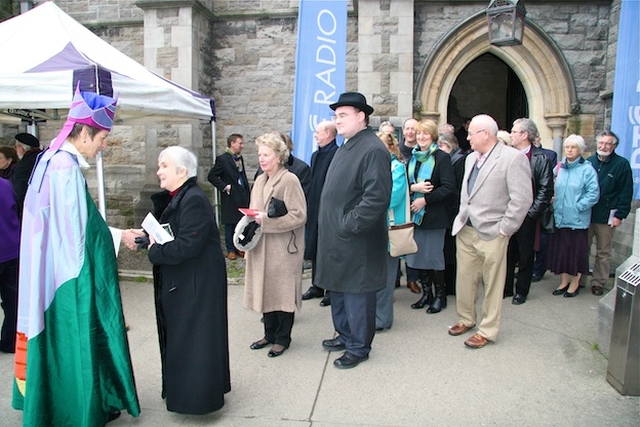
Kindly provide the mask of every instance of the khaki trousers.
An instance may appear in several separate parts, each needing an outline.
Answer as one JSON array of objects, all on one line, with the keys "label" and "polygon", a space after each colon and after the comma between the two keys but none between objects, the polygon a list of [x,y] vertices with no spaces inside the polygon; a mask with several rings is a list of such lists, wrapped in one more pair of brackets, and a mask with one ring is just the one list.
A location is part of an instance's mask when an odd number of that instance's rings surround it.
[{"label": "khaki trousers", "polygon": [[509,238],[501,235],[489,241],[481,240],[475,229],[465,225],[456,236],[457,249],[456,256],[458,266],[456,280],[456,296],[457,312],[461,323],[468,326],[476,325],[476,306],[479,286],[484,282],[484,297],[478,334],[494,342],[498,336],[501,314],[503,294],[506,276],[506,258]]},{"label": "khaki trousers", "polygon": [[588,247],[591,248],[592,243],[594,236],[596,241],[596,251],[592,273],[591,285],[598,285],[604,287],[607,283],[609,278],[612,252],[612,239],[615,228],[605,224],[592,223],[589,227],[588,232]]}]

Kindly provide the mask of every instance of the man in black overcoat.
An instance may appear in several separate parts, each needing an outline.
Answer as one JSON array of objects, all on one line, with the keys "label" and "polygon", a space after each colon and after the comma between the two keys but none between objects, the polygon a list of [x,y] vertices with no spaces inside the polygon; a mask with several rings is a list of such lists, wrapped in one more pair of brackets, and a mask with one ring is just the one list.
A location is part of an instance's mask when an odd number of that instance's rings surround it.
[{"label": "man in black overcoat", "polygon": [[31,174],[37,162],[38,156],[41,152],[39,139],[28,133],[19,133],[15,135],[15,146],[16,152],[20,160],[15,167],[12,182],[16,196],[16,207],[19,220],[22,218],[23,204]]},{"label": "man in black overcoat", "polygon": [[217,157],[214,165],[208,175],[208,181],[220,191],[221,209],[221,221],[225,226],[225,241],[228,259],[233,260],[240,254],[233,244],[233,234],[236,225],[243,215],[237,209],[249,207],[250,189],[241,152],[244,146],[243,137],[239,134],[231,134],[227,139],[227,148],[224,153]]},{"label": "man in black overcoat", "polygon": [[334,362],[334,366],[341,369],[351,368],[368,359],[375,330],[376,292],[386,286],[388,247],[387,214],[392,186],[390,153],[368,124],[373,108],[367,104],[365,96],[356,92],[348,92],[340,95],[338,102],[330,105],[335,112],[334,118],[338,133],[346,139],[337,151],[328,169],[321,197],[318,227],[318,245],[316,283],[331,292],[331,308],[334,327],[338,334],[337,338],[323,341],[322,346],[329,351],[346,351]]},{"label": "man in black overcoat", "polygon": [[319,305],[326,306],[330,305],[330,301],[329,292],[317,286],[315,281],[316,271],[316,264],[318,233],[318,218],[320,206],[320,199],[328,168],[338,148],[336,141],[337,130],[334,123],[327,121],[323,121],[317,125],[314,136],[318,145],[318,149],[312,154],[309,192],[307,196],[307,213],[306,236],[305,254],[304,258],[311,261],[312,267],[312,285],[302,296],[302,300],[308,300],[314,298],[324,298]]}]

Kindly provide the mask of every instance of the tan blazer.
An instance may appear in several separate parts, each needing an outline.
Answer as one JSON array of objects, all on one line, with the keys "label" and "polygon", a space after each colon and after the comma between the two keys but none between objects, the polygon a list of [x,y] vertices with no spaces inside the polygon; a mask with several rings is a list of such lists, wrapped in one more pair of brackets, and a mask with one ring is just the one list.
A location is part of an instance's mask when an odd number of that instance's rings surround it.
[{"label": "tan blazer", "polygon": [[498,236],[501,232],[508,237],[514,234],[520,227],[533,201],[533,191],[531,186],[530,169],[529,162],[526,156],[518,150],[498,142],[493,150],[479,171],[476,182],[470,194],[468,192],[468,182],[470,174],[477,160],[477,153],[474,152],[467,156],[460,200],[460,210],[454,221],[452,229],[452,235],[456,235],[469,219],[481,239],[490,240]]}]

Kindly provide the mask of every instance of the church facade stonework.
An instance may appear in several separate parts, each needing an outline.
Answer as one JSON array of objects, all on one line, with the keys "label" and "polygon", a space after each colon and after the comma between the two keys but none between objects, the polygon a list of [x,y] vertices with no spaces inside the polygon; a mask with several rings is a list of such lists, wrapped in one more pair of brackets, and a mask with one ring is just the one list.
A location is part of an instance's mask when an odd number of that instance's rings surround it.
[{"label": "church facade stonework", "polygon": [[[372,126],[389,119],[398,126],[409,116],[457,124],[460,117],[483,112],[488,98],[483,90],[488,85],[499,87],[491,67],[506,68],[521,84],[528,112],[538,125],[544,146],[557,149],[564,136],[578,132],[592,145],[597,132],[609,125],[620,0],[542,1],[526,0],[527,24],[523,46],[498,47],[489,45],[484,12],[489,1],[369,0],[348,1],[347,90],[362,91],[375,109]],[[287,132],[291,130],[297,30],[298,0],[54,0],[60,8],[126,54],[158,74],[216,99],[215,150],[223,152],[228,134],[239,133],[245,136],[245,162],[251,176],[258,164],[253,140],[260,134],[273,130]],[[143,211],[148,194],[157,189],[156,168],[158,152],[167,145],[179,144],[193,150],[199,156],[201,182],[207,187],[205,176],[212,163],[212,125],[202,124],[167,125],[160,123],[147,126],[116,126],[110,138],[110,147],[105,156],[108,214],[117,226],[133,226],[135,209]],[[50,122],[41,127],[41,139],[47,141],[62,124]],[[500,125],[508,130],[511,125],[496,112]],[[491,102],[499,103],[507,97],[503,94]],[[451,109],[453,99],[458,110]]]}]

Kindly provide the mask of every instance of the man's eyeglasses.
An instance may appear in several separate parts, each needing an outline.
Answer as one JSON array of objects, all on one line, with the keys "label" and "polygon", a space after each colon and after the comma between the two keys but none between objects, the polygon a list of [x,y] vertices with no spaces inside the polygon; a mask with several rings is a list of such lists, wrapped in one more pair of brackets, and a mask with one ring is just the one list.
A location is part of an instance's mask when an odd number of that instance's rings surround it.
[{"label": "man's eyeglasses", "polygon": [[358,112],[357,110],[356,112],[350,113],[341,113],[337,115],[333,115],[332,118],[333,121],[337,121],[339,119],[341,120],[351,115],[357,114]]},{"label": "man's eyeglasses", "polygon": [[519,134],[525,133],[525,131],[511,130],[510,134],[511,133],[512,134],[517,133],[521,133]]},{"label": "man's eyeglasses", "polygon": [[611,142],[598,141],[597,144],[598,145],[610,147],[617,145],[615,143]]},{"label": "man's eyeglasses", "polygon": [[474,132],[470,132],[468,133],[468,137],[471,137],[477,135],[479,133],[486,131],[486,129],[481,129],[479,130],[478,130]]}]

